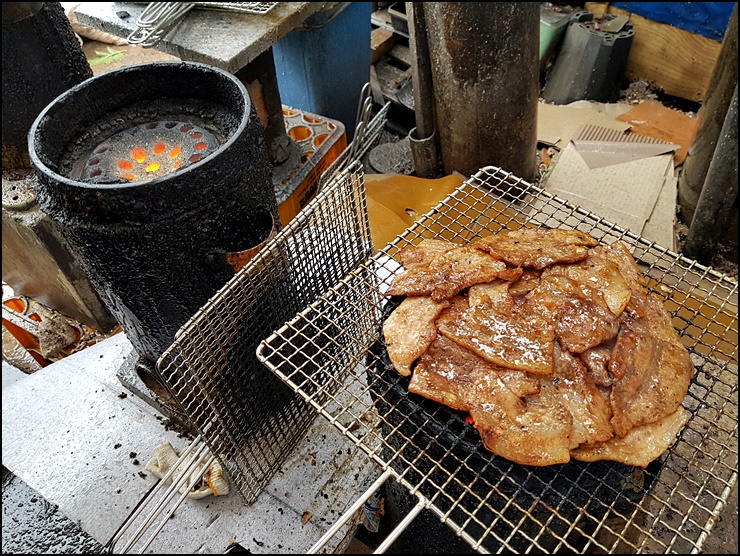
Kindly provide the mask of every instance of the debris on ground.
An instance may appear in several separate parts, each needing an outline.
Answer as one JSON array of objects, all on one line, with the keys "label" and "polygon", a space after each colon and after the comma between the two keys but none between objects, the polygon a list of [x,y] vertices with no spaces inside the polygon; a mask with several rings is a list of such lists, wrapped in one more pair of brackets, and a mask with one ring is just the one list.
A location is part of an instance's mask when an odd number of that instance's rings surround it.
[{"label": "debris on ground", "polygon": [[[194,469],[190,470],[190,464],[194,456],[193,452],[181,459],[169,442],[158,445],[154,449],[154,457],[146,464],[145,469],[161,479],[165,477],[171,469],[175,469],[166,481],[171,484],[179,479],[184,473],[189,473],[185,484],[178,489],[181,494],[187,493],[187,498],[200,499],[210,495],[221,496],[229,494],[229,484],[224,474],[220,463],[216,459],[207,468],[202,464],[196,465]],[[189,484],[193,484],[191,490],[186,489]],[[140,476],[144,473],[140,472]]]},{"label": "debris on ground", "polygon": [[663,92],[663,88],[650,81],[643,79],[638,79],[630,82],[628,86],[620,91],[619,100],[631,104],[638,104],[645,100],[650,100],[657,101]]},{"label": "debris on ground", "polygon": [[81,323],[72,318],[46,306],[31,297],[17,293],[9,284],[3,282],[3,360],[27,374],[31,374],[52,363],[97,343],[122,331],[119,324],[109,332],[104,333]]}]

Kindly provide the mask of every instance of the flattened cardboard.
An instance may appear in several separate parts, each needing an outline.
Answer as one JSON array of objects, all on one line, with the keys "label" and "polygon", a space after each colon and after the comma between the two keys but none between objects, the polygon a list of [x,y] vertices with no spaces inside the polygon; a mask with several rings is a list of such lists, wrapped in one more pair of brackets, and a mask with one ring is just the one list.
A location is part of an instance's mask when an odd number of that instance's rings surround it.
[{"label": "flattened cardboard", "polygon": [[594,169],[663,154],[675,151],[680,146],[652,138],[593,125],[587,125],[581,127],[571,141],[590,169]]},{"label": "flattened cardboard", "polygon": [[631,124],[633,133],[677,144],[681,147],[674,153],[674,166],[678,166],[685,160],[688,149],[696,133],[698,120],[676,110],[671,109],[653,101],[645,100],[628,112],[616,118],[617,120]]},{"label": "flattened cardboard", "polygon": [[675,227],[677,200],[677,178],[672,175],[667,175],[652,213],[643,228],[642,237],[654,242],[675,252],[676,250],[676,240]]},{"label": "flattened cardboard", "polygon": [[581,126],[590,124],[622,131],[630,129],[630,125],[624,122],[615,119],[595,108],[589,108],[580,103],[580,107],[545,104],[541,101],[538,105],[537,130],[537,141],[560,149],[564,149]]},{"label": "flattened cardboard", "polygon": [[668,172],[673,173],[672,154],[665,154],[591,170],[571,142],[561,153],[544,186],[547,191],[582,207],[591,212],[638,234],[642,233],[645,224],[652,214]]}]

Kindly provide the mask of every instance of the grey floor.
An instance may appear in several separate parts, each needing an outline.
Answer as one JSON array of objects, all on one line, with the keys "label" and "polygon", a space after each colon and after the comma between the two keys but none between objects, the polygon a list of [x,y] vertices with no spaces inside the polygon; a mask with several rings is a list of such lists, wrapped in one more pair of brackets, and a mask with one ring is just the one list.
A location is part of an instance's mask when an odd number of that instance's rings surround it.
[{"label": "grey floor", "polygon": [[3,466],[2,473],[2,554],[100,554],[104,547],[84,531],[60,511],[59,507],[50,502]]}]

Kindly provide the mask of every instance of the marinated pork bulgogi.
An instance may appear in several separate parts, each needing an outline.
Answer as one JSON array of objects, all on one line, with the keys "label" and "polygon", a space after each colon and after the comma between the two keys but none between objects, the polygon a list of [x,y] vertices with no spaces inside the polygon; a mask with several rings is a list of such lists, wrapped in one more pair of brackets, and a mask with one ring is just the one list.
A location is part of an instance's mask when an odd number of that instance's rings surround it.
[{"label": "marinated pork bulgogi", "polygon": [[382,326],[389,358],[400,375],[410,376],[409,391],[470,414],[486,448],[499,456],[524,465],[541,466],[568,462],[571,458],[586,461],[609,459],[643,467],[664,453],[685,423],[689,414],[681,407],[694,371],[688,352],[682,344],[659,297],[646,291],[640,270],[626,246],[619,241],[605,246],[584,232],[543,229],[524,229],[502,232],[462,245],[436,240],[424,240],[418,246],[405,249],[398,255],[405,271],[397,276],[387,295],[406,296]]}]

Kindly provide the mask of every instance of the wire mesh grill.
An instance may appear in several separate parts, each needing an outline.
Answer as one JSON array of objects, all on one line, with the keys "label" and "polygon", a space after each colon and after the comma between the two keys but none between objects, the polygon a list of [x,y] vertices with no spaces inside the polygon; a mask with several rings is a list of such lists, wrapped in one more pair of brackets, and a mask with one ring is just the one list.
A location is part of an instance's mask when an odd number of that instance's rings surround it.
[{"label": "wire mesh grill", "polygon": [[[362,179],[349,168],[323,191],[218,292],[179,330],[174,342],[156,364],[160,378],[185,414],[227,471],[230,478],[250,505],[278,470],[282,460],[293,448],[316,414],[282,382],[256,360],[255,351],[259,341],[314,300],[371,255],[372,249]],[[314,350],[312,340],[300,347],[308,357]]]},{"label": "wire mesh grill", "polygon": [[319,184],[319,190],[330,182],[336,174],[348,167],[354,162],[363,158],[373,147],[377,146],[383,130],[386,126],[388,113],[390,108],[390,102],[387,102],[369,122],[362,130],[345,149],[332,163],[322,175]]},{"label": "wire mesh grill", "polygon": [[[377,254],[261,343],[256,353],[261,361],[414,494],[422,494],[430,510],[479,552],[687,553],[699,551],[737,479],[737,284],[727,277],[642,238],[498,169],[484,168]],[[462,243],[504,228],[516,229],[523,226],[579,229],[605,242],[624,241],[648,278],[649,289],[660,296],[673,317],[673,321],[697,368],[684,404],[692,416],[670,449],[644,469],[608,461],[571,463],[547,467],[525,467],[497,457],[483,448],[479,434],[452,409],[407,392],[408,380],[394,371],[379,343],[382,321],[392,308],[383,294],[401,268],[392,258],[402,249],[425,239],[442,239]],[[350,389],[368,394],[371,402],[353,404],[355,409],[336,403],[337,394]]]},{"label": "wire mesh grill", "polygon": [[196,9],[207,9],[255,14],[266,14],[280,2],[193,2]]}]

